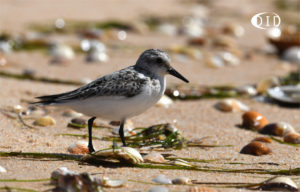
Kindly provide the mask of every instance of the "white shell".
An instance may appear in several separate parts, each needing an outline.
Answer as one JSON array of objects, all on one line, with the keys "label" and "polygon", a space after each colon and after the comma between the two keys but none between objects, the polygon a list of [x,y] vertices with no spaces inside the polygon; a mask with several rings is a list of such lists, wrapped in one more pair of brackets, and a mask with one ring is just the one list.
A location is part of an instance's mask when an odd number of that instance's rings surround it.
[{"label": "white shell", "polygon": [[99,156],[105,157],[113,159],[123,160],[128,162],[134,164],[142,163],[144,161],[141,155],[136,149],[128,147],[120,147],[122,148],[112,149],[107,149],[98,151],[94,153],[94,155]]},{"label": "white shell", "polygon": [[[298,187],[295,182],[291,179],[287,177],[274,177],[264,182],[260,188],[268,190],[277,191],[297,191],[298,189]],[[278,185],[281,184],[283,185]],[[286,187],[287,186],[289,187]]]},{"label": "white shell", "polygon": [[188,167],[192,167],[194,165],[188,164],[190,163],[181,159],[177,159],[172,163],[175,165],[184,166]]},{"label": "white shell", "polygon": [[152,187],[151,190],[150,188],[148,192],[168,192],[169,190],[167,188],[159,186],[154,186],[156,187]]},{"label": "white shell", "polygon": [[294,128],[291,124],[284,122],[275,123],[278,125],[276,126],[283,130],[283,136],[292,132],[296,132]]},{"label": "white shell", "polygon": [[296,47],[292,47],[286,50],[283,55],[283,58],[288,61],[296,64],[300,64],[300,46]]},{"label": "white shell", "polygon": [[191,183],[191,179],[186,177],[179,177],[172,180],[173,185],[174,184],[190,184]]},{"label": "white shell", "polygon": [[252,96],[258,95],[257,94],[257,90],[252,86],[247,85],[245,86],[239,87],[238,90],[241,94],[242,93]]},{"label": "white shell", "polygon": [[206,58],[206,62],[205,62],[207,66],[214,68],[219,68],[224,67],[225,64],[223,60],[220,56],[209,56]]},{"label": "white shell", "polygon": [[272,98],[279,101],[288,103],[292,103],[299,104],[300,102],[300,86],[279,86],[272,88],[268,89],[268,93],[270,96]]},{"label": "white shell", "polygon": [[156,30],[161,33],[171,36],[173,36],[177,34],[177,30],[176,26],[168,23],[164,23],[166,24],[162,24],[158,26]]},{"label": "white shell", "polygon": [[157,176],[153,179],[152,180],[153,182],[161,184],[172,184],[172,180],[168,178],[164,175],[159,175]]},{"label": "white shell", "polygon": [[65,111],[64,111],[62,115],[66,117],[70,117],[74,118],[83,116],[83,114],[81,113],[79,113],[73,110],[67,110]]},{"label": "white shell", "polygon": [[0,173],[6,173],[7,171],[4,167],[0,166]]},{"label": "white shell", "polygon": [[54,44],[50,49],[51,61],[54,62],[62,62],[73,59],[75,55],[75,54],[71,47],[67,45],[63,44]]},{"label": "white shell", "polygon": [[227,112],[233,112],[244,111],[248,111],[250,110],[248,106],[247,106],[241,102],[235,99],[225,99],[221,101],[216,104],[216,106],[219,110]]},{"label": "white shell", "polygon": [[163,156],[159,153],[155,152],[150,152],[150,153],[144,156],[143,158],[145,162],[156,163],[162,163],[166,162],[166,161]]},{"label": "white shell", "polygon": [[173,104],[173,100],[172,99],[165,95],[164,94],[156,104],[156,106],[158,106],[162,107],[167,108],[172,104]]},{"label": "white shell", "polygon": [[113,188],[118,187],[124,186],[123,185],[125,182],[125,180],[112,180],[107,177],[102,177],[104,178],[100,179],[100,185],[104,187],[109,187]]},{"label": "white shell", "polygon": [[61,167],[55,170],[51,173],[51,184],[55,184],[59,181],[57,180],[60,175],[68,175],[66,174],[73,175],[78,173],[68,170],[68,168],[66,167]]},{"label": "white shell", "polygon": [[240,61],[238,57],[237,57],[233,54],[229,52],[225,51],[218,53],[218,57],[219,55],[225,63],[226,64],[232,66],[236,66],[240,64]]}]

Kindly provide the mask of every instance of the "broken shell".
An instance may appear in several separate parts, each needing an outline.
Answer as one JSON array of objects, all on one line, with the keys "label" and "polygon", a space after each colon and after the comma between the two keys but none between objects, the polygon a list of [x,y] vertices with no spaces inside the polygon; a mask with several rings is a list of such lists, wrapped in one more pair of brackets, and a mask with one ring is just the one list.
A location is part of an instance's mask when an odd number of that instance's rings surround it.
[{"label": "broken shell", "polygon": [[286,134],[285,134],[283,138],[284,141],[288,143],[296,144],[300,144],[300,134],[295,132],[291,132]]},{"label": "broken shell", "polygon": [[240,64],[239,58],[233,54],[227,51],[222,51],[224,52],[219,52],[218,55],[225,63],[226,64],[232,66],[236,66]]},{"label": "broken shell", "polygon": [[191,45],[201,45],[201,46],[205,44],[206,40],[204,37],[197,37],[189,39],[188,43]]},{"label": "broken shell", "polygon": [[26,110],[26,115],[30,115],[34,117],[38,117],[43,116],[46,114],[46,111],[43,109],[33,106],[29,106]]},{"label": "broken shell", "polygon": [[112,180],[107,177],[102,177],[104,178],[100,179],[100,185],[104,187],[114,188],[118,187],[122,187],[124,185],[125,181],[126,180]]},{"label": "broken shell", "polygon": [[40,118],[39,118],[36,120],[34,122],[35,125],[44,126],[48,126],[55,125],[56,123],[55,119],[54,119],[50,116],[44,116]]},{"label": "broken shell", "polygon": [[144,161],[144,162],[151,163],[162,163],[166,162],[166,161],[163,156],[159,153],[155,152],[150,152],[150,153],[146,155],[143,157]]},{"label": "broken shell", "polygon": [[220,35],[222,36],[218,36],[214,39],[213,44],[213,45],[217,47],[228,48],[233,48],[237,47],[235,42],[234,39],[228,36]]},{"label": "broken shell", "polygon": [[270,179],[269,179],[264,182],[263,183],[260,187],[257,188],[260,190],[277,191],[293,191],[297,192],[298,191],[298,187],[295,182],[291,179],[287,177],[275,177]]},{"label": "broken shell", "polygon": [[193,186],[195,187],[191,187],[186,191],[189,192],[217,192],[217,191],[211,188],[204,187],[198,186]]},{"label": "broken shell", "polygon": [[173,104],[173,100],[167,96],[165,95],[164,94],[156,104],[156,106],[167,108],[172,104]]},{"label": "broken shell", "polygon": [[152,180],[153,182],[161,184],[172,184],[172,180],[168,178],[164,175],[159,175],[157,176],[153,179]]},{"label": "broken shell", "polygon": [[188,162],[181,159],[177,159],[172,163],[175,165],[184,166],[188,167],[192,167],[194,165],[192,165]]},{"label": "broken shell", "polygon": [[159,25],[156,30],[161,33],[164,34],[171,36],[175,36],[177,33],[177,27],[174,25],[168,23],[164,23],[164,24]]},{"label": "broken shell", "polygon": [[116,159],[121,161],[125,161],[129,163],[136,164],[141,163],[144,161],[141,155],[136,149],[128,147],[120,147],[122,148],[112,149],[113,148],[98,151],[93,154],[93,155],[97,156],[104,157],[112,159]]},{"label": "broken shell", "polygon": [[68,111],[64,111],[62,115],[66,117],[72,117],[73,118],[80,117],[84,114],[80,113],[79,113],[73,110],[66,110]]},{"label": "broken shell", "polygon": [[88,144],[86,141],[77,141],[76,143],[72,143],[68,148],[68,152],[72,153],[73,154],[87,154],[89,153]]},{"label": "broken shell", "polygon": [[258,156],[270,154],[272,152],[271,150],[265,143],[257,141],[252,141],[252,142],[243,147],[241,151],[240,152],[240,153],[245,154],[255,155]]},{"label": "broken shell", "polygon": [[105,52],[101,52],[94,50],[90,50],[88,54],[87,53],[86,61],[91,62],[107,62],[109,58],[107,54]]},{"label": "broken shell", "polygon": [[288,133],[293,132],[295,132],[295,130],[292,125],[288,124],[290,123],[282,122],[278,122],[280,123],[274,123],[266,125],[266,126],[259,131],[260,133],[265,134],[273,135],[278,136],[283,136]]},{"label": "broken shell", "polygon": [[4,167],[0,166],[0,173],[6,173],[7,171]]},{"label": "broken shell", "polygon": [[232,35],[236,37],[240,37],[244,35],[245,31],[245,30],[241,25],[234,23],[228,23],[226,24],[225,24],[222,30],[223,30],[223,33]]},{"label": "broken shell", "polygon": [[156,187],[152,187],[151,190],[150,188],[148,192],[168,192],[169,190],[167,188],[159,186],[154,186]]},{"label": "broken shell", "polygon": [[257,141],[267,143],[272,143],[272,140],[268,137],[258,137],[252,140],[253,141]]},{"label": "broken shell", "polygon": [[263,128],[263,127],[269,123],[269,121],[261,114],[257,112],[253,111],[247,111],[249,112],[245,112],[242,117],[242,118],[243,119],[242,126],[249,129],[259,130],[258,131]]},{"label": "broken shell", "polygon": [[174,184],[184,184],[182,185],[187,184],[191,184],[191,179],[190,179],[186,177],[179,177],[172,180],[173,185]]},{"label": "broken shell", "polygon": [[271,87],[273,87],[279,84],[279,81],[277,77],[272,77],[270,78],[264,79],[260,81],[259,82],[256,87],[257,92],[260,94],[264,93]]},{"label": "broken shell", "polygon": [[241,102],[235,99],[225,99],[221,101],[216,104],[216,106],[219,110],[227,112],[234,112],[245,111],[249,111],[249,107],[244,104]]}]

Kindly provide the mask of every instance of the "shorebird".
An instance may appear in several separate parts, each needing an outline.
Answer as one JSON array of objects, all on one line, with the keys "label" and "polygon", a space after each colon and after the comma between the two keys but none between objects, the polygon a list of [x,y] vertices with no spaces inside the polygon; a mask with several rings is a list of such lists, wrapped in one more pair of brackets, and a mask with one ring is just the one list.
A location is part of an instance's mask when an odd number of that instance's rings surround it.
[{"label": "shorebird", "polygon": [[92,141],[92,125],[97,116],[109,120],[120,121],[119,135],[124,146],[126,146],[124,135],[124,126],[126,119],[140,114],[155,104],[161,97],[163,95],[166,88],[166,80],[165,75],[170,74],[188,83],[189,81],[174,69],[170,64],[170,59],[167,53],[158,49],[148,49],[141,54],[134,66],[130,66],[97,79],[79,88],[69,92],[53,95],[51,95],[36,97],[41,101],[35,102],[36,104],[66,106],[91,117],[88,121],[88,134],[89,132],[88,146],[90,153],[95,152]]}]

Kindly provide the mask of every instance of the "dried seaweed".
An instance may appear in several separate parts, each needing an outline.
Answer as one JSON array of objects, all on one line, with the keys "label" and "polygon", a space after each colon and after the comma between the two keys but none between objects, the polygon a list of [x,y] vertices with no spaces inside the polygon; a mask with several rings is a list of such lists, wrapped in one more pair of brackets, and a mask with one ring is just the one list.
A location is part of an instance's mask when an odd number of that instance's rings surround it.
[{"label": "dried seaweed", "polygon": [[300,83],[300,76],[299,72],[292,72],[286,76],[279,78],[280,84],[283,85],[296,85]]},{"label": "dried seaweed", "polygon": [[22,188],[14,187],[6,186],[4,187],[0,187],[0,191],[8,191],[8,192],[12,191],[16,191],[29,192],[37,192],[37,191],[32,189]]}]

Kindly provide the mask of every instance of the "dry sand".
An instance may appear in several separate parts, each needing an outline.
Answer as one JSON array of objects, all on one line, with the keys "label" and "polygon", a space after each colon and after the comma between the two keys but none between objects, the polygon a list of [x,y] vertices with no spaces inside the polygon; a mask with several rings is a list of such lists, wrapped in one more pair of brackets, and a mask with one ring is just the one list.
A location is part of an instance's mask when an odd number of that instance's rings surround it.
[{"label": "dry sand", "polygon": [[[212,164],[220,167],[233,168],[269,168],[284,169],[300,167],[300,155],[299,148],[272,142],[270,146],[274,153],[259,157],[239,154],[240,149],[254,138],[261,135],[256,133],[237,128],[237,124],[241,123],[241,113],[225,113],[218,111],[213,107],[217,99],[209,100],[185,101],[177,101],[169,108],[153,107],[141,115],[132,119],[136,126],[148,126],[154,124],[177,121],[176,125],[182,131],[184,136],[189,139],[209,136],[207,143],[234,146],[225,148],[189,148],[184,150],[172,151],[172,153],[181,157],[204,159],[228,159],[232,161],[250,163],[267,162],[278,163],[280,166],[255,164],[249,165],[236,165]],[[48,22],[60,17],[68,19],[93,20],[102,20],[114,18],[128,21],[139,20],[141,15],[147,15],[152,14],[162,16],[175,15],[187,15],[193,4],[177,0],[151,1],[151,5],[148,1],[133,0],[127,1],[118,0],[108,1],[32,0],[25,1],[15,0],[2,0],[0,8],[0,29],[17,34],[25,31],[27,25],[33,22]],[[109,49],[110,63],[96,64],[86,64],[82,55],[77,56],[69,65],[63,66],[49,64],[49,57],[39,52],[20,52],[7,55],[8,65],[3,70],[14,72],[21,72],[28,67],[37,71],[37,76],[44,76],[69,80],[76,80],[86,78],[94,79],[100,76],[133,64],[141,51],[149,47],[166,48],[173,44],[180,44],[186,40],[181,37],[172,37],[156,34],[149,34],[145,35],[129,33],[128,38],[122,44],[136,45],[136,49],[124,51]],[[123,167],[119,168],[101,167],[82,165],[72,161],[46,161],[9,157],[0,157],[0,165],[7,169],[7,173],[0,173],[0,179],[32,179],[49,178],[52,171],[62,166],[75,171],[92,173],[99,177],[105,174],[112,178],[139,180],[149,182],[160,173],[170,177],[184,176],[203,182],[260,182],[272,176],[270,175],[241,174],[225,173],[210,173],[193,171],[173,170],[144,169]],[[67,153],[67,147],[79,138],[55,136],[60,133],[87,134],[87,129],[75,130],[66,126],[70,119],[61,115],[65,109],[59,108],[49,108],[51,114],[57,121],[56,125],[49,127],[39,127],[35,129],[22,128],[19,122],[0,114],[0,151],[44,152]],[[280,69],[280,61],[274,57],[257,54],[250,60],[243,61],[239,67],[227,67],[220,69],[207,68],[203,63],[192,60],[182,63],[178,59],[173,58],[173,65],[192,82],[205,85],[231,84],[236,85],[254,84],[260,80],[270,76],[286,75],[289,71]],[[0,78],[0,107],[22,104],[22,100],[28,100],[32,101],[35,96],[58,93],[76,88],[75,86],[57,85],[34,82]],[[252,27],[246,17],[262,9],[254,1],[230,2],[238,7],[225,5],[217,1],[212,6],[212,10],[220,15],[230,13],[234,14],[227,18],[239,23],[246,28],[245,36],[238,41],[243,50],[253,50],[261,47],[266,44],[263,32]],[[299,128],[300,121],[298,108],[283,108],[276,105],[261,103],[248,99],[241,100],[251,108],[263,114],[272,122],[286,121]],[[0,182],[0,186],[11,186],[28,188],[40,191],[51,188],[47,181],[32,183]],[[153,185],[128,182],[126,188],[114,189],[108,189],[105,191],[147,191]],[[96,149],[104,148],[112,143],[98,140],[93,142]],[[185,191],[188,186],[166,186],[172,191]],[[100,137],[107,135],[107,131],[95,129],[94,134]],[[221,189],[221,191],[247,191],[235,189]],[[168,77],[168,82],[179,83],[172,77]],[[270,8],[270,4],[264,3],[261,7]],[[300,178],[293,177],[299,186]]]}]

